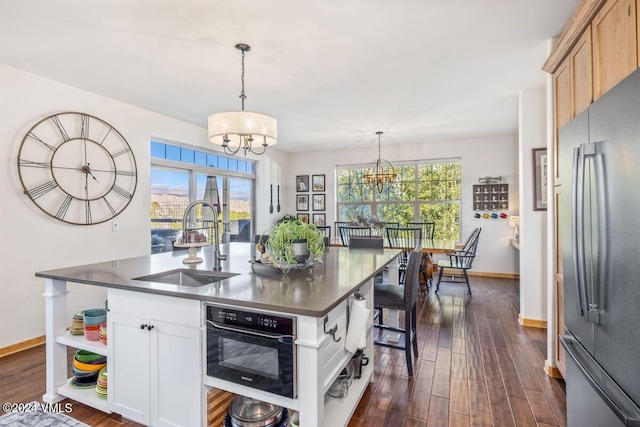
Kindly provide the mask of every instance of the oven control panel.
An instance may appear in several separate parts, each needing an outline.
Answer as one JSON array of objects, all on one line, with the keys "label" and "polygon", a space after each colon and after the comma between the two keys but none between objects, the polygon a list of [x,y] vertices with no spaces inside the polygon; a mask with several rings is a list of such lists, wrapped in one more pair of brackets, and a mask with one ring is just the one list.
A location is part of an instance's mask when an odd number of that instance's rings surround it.
[{"label": "oven control panel", "polygon": [[232,326],[238,326],[254,330],[274,333],[286,335],[294,335],[294,322],[295,318],[292,317],[280,316],[240,309],[207,305],[207,320],[217,323]]}]

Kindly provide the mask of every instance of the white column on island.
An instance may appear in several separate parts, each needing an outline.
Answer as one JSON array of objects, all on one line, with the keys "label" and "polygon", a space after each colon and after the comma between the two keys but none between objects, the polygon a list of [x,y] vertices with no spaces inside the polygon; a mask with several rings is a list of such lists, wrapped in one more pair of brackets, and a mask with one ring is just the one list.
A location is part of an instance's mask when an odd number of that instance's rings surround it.
[{"label": "white column on island", "polygon": [[297,380],[299,405],[298,408],[300,425],[305,426],[324,426],[324,395],[323,391],[324,383],[324,372],[319,369],[323,364],[322,354],[319,350],[317,331],[321,328],[321,323],[322,319],[313,317],[298,316],[298,337],[313,337],[314,340],[297,339],[297,360],[298,364],[297,368],[298,376]]},{"label": "white column on island", "polygon": [[45,297],[46,329],[46,393],[43,397],[43,401],[47,403],[55,403],[65,399],[57,393],[57,387],[65,383],[67,379],[67,353],[66,346],[61,344],[56,341],[57,336],[64,334],[67,326],[66,309],[67,283],[63,281],[51,279],[45,279],[45,293],[42,295]]}]

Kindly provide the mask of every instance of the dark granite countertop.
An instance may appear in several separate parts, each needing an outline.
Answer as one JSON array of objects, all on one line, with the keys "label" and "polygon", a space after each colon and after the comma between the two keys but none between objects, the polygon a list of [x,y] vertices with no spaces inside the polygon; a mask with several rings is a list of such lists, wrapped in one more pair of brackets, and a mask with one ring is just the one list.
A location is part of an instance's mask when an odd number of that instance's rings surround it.
[{"label": "dark granite countertop", "polygon": [[204,259],[202,264],[188,265],[182,262],[187,255],[186,251],[171,252],[39,272],[35,276],[84,284],[171,296],[302,315],[320,317],[326,314],[363,284],[387,266],[398,254],[400,250],[351,250],[339,247],[326,248],[322,264],[318,263],[311,269],[292,271],[285,275],[270,266],[253,265],[249,262],[254,252],[254,245],[249,243],[222,244],[221,252],[228,255],[228,259],[222,262],[222,272],[238,273],[239,275],[214,283],[197,287],[191,287],[135,280],[135,278],[177,269],[213,270],[212,247],[203,247],[198,255]]}]

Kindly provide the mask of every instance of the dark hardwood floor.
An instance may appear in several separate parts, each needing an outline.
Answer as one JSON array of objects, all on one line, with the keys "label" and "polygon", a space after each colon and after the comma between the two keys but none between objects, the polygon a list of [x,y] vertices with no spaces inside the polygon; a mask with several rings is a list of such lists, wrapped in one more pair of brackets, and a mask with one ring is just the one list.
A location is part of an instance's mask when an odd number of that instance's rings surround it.
[{"label": "dark hardwood floor", "polygon": [[514,280],[477,277],[471,277],[472,297],[468,297],[465,284],[443,283],[438,294],[430,292],[423,301],[419,301],[418,332],[419,356],[415,361],[413,379],[407,376],[403,351],[375,347],[374,383],[369,386],[349,425],[354,426],[405,426],[409,427],[460,426],[566,426],[566,408],[564,382],[548,377],[543,371],[546,352],[546,330],[520,326],[517,321],[519,310],[518,282]]},{"label": "dark hardwood floor", "polygon": [[[410,427],[457,426],[566,426],[566,414],[564,382],[550,378],[543,371],[546,348],[546,330],[523,327],[518,324],[518,289],[516,280],[471,277],[473,297],[467,297],[465,284],[443,283],[438,295],[430,292],[424,301],[419,301],[418,341],[420,355],[415,361],[413,379],[407,376],[403,351],[375,347],[374,383],[369,386],[349,425],[354,426],[405,426]],[[43,345],[0,359],[0,402],[23,403],[41,400],[45,390],[45,350]],[[108,415],[75,402],[63,401],[73,403],[73,410],[69,415],[92,426],[101,427],[139,425],[115,415]]]}]

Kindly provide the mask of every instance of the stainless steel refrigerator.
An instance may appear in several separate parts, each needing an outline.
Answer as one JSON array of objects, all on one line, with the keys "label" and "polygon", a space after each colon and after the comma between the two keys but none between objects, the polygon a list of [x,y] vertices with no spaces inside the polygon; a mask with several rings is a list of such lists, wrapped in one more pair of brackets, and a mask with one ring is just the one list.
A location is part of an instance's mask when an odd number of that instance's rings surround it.
[{"label": "stainless steel refrigerator", "polygon": [[640,426],[640,69],[621,82],[559,131],[559,233],[563,265],[564,287],[564,309],[566,332],[560,339],[566,351],[567,422],[570,427]]}]

